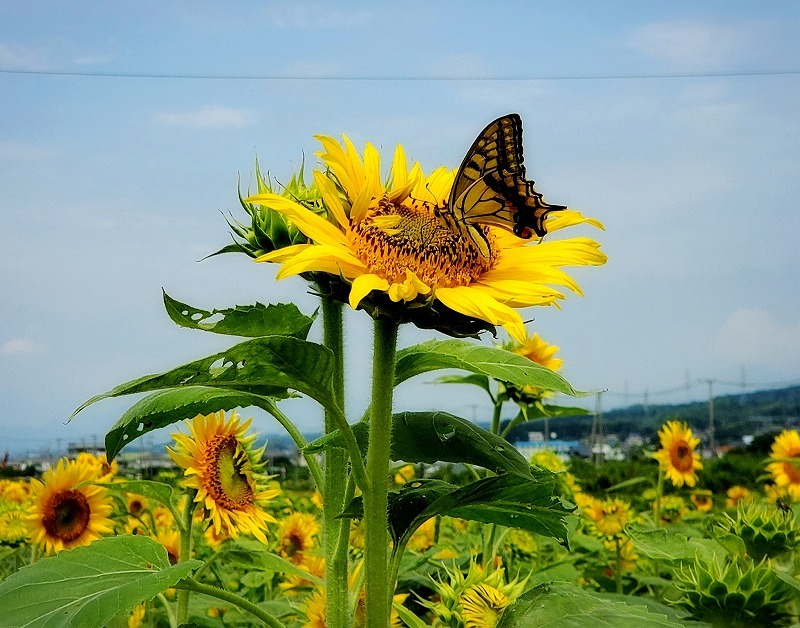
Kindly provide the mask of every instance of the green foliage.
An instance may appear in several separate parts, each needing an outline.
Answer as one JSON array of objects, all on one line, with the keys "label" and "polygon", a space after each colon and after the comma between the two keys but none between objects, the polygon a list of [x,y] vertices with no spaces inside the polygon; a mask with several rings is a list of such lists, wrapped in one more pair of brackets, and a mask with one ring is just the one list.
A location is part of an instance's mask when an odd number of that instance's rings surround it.
[{"label": "green foliage", "polygon": [[[444,412],[406,412],[392,415],[391,459],[395,460],[416,463],[450,462],[476,465],[499,473],[506,472],[529,476],[530,468],[524,457],[504,439],[463,419]],[[341,432],[337,430],[310,443],[303,451],[307,454],[318,453],[332,447],[345,447]],[[366,453],[368,426],[365,422],[352,426],[363,453]]]},{"label": "green foliage", "polygon": [[298,576],[316,584],[323,585],[324,581],[270,551],[265,545],[250,539],[242,538],[226,545],[218,559],[230,562],[250,570],[255,570],[259,572],[270,572],[281,574]]},{"label": "green foliage", "polygon": [[190,560],[170,566],[166,550],[158,543],[143,536],[117,536],[98,540],[90,545],[59,553],[20,570],[0,584],[0,605],[3,625],[37,627],[86,626],[103,626],[120,612],[129,611],[138,604],[150,599],[187,576],[200,565],[200,561]]},{"label": "green foliage", "polygon": [[210,311],[199,309],[171,298],[166,292],[162,291],[166,312],[178,326],[221,334],[248,337],[260,337],[278,335],[288,336],[305,339],[314,321],[314,317],[309,317],[302,314],[294,304],[265,305],[258,303],[251,306],[240,306],[219,310],[215,309]]},{"label": "green foliage", "polygon": [[[404,545],[410,537],[424,522],[433,517],[444,515],[523,529],[533,533],[555,538],[564,545],[568,544],[568,533],[565,517],[571,513],[556,496],[556,479],[553,473],[536,469],[533,478],[513,475],[490,476],[460,488],[439,480],[420,480],[405,484],[400,490],[389,493],[389,516],[392,535],[399,545]],[[362,497],[356,497],[341,516],[353,518],[361,517],[363,513]]]},{"label": "green foliage", "polygon": [[636,598],[604,595],[587,591],[564,583],[553,583],[540,585],[523,594],[507,608],[496,628],[538,628],[550,626],[583,628],[587,626],[612,626],[616,628],[673,627],[699,624],[682,620],[674,610],[659,604],[646,604]]},{"label": "green foliage", "polygon": [[459,369],[490,377],[496,380],[510,382],[517,386],[531,386],[575,396],[590,394],[577,391],[559,374],[528,359],[503,349],[485,346],[458,340],[450,340],[442,341],[432,340],[398,351],[395,378],[395,386],[419,374],[442,369]]}]

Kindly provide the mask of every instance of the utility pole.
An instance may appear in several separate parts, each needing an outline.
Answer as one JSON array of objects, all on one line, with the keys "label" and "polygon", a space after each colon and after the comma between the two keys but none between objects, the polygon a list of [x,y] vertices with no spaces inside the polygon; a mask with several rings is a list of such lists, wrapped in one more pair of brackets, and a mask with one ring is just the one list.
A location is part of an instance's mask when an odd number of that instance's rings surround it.
[{"label": "utility pole", "polygon": [[709,448],[712,456],[716,455],[714,418],[714,404],[713,385],[716,380],[711,378],[698,381],[708,384],[708,413],[709,419],[708,424]]},{"label": "utility pole", "polygon": [[590,440],[590,449],[594,463],[599,464],[602,458],[602,452],[604,441],[604,431],[602,413],[602,392],[597,392],[596,397],[595,409]]}]

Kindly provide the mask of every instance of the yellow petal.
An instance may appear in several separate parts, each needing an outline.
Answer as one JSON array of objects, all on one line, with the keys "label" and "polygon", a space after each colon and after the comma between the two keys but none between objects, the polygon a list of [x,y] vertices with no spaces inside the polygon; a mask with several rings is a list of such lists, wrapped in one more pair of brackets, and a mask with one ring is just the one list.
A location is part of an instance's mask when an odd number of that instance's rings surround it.
[{"label": "yellow petal", "polygon": [[336,227],[324,218],[291,200],[275,194],[265,193],[267,194],[258,194],[245,199],[245,202],[262,204],[286,216],[303,233],[312,240],[320,244],[337,245],[349,245],[347,239],[340,229]]},{"label": "yellow petal", "polygon": [[548,231],[551,232],[571,226],[585,223],[605,231],[604,225],[599,221],[593,218],[585,217],[580,211],[568,209],[547,214],[545,225]]},{"label": "yellow petal", "polygon": [[314,180],[322,195],[325,207],[329,210],[336,220],[345,230],[349,229],[350,224],[340,198],[339,194],[333,181],[322,173],[318,171],[313,171]]},{"label": "yellow petal", "polygon": [[296,245],[292,245],[269,252],[258,257],[254,261],[258,263],[265,262],[269,262],[282,263],[308,248],[315,246],[311,244],[300,244]]},{"label": "yellow petal", "polygon": [[368,271],[363,263],[348,250],[337,246],[315,245],[306,249],[291,259],[285,262],[276,275],[278,280],[293,275],[311,271],[324,272],[336,275],[341,275],[348,279],[352,279]]},{"label": "yellow petal", "polygon": [[469,286],[461,286],[452,288],[439,288],[436,292],[436,297],[447,307],[463,314],[484,320],[495,325],[499,324],[518,342],[523,343],[526,338],[526,332],[521,316],[513,309],[501,303],[488,294]]},{"label": "yellow petal", "polygon": [[391,169],[391,184],[393,191],[406,186],[409,181],[407,165],[407,161],[404,149],[402,145],[398,144],[395,151]]},{"label": "yellow petal", "polygon": [[386,291],[389,287],[388,281],[374,274],[368,273],[359,276],[355,278],[351,287],[349,298],[349,304],[355,311],[359,304],[371,291],[376,289]]}]

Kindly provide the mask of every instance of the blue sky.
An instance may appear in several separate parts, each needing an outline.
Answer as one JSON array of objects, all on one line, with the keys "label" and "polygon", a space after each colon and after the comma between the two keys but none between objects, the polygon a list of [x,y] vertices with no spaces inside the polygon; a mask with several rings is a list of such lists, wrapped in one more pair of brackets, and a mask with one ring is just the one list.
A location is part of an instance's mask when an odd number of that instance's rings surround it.
[{"label": "blue sky", "polygon": [[[753,385],[800,382],[800,292],[797,287],[800,232],[800,74],[766,74],[800,70],[800,7],[794,2],[508,3],[490,10],[485,2],[323,3],[231,2],[113,3],[0,2],[0,125],[0,448],[20,452],[103,434],[132,400],[104,401],[64,426],[70,411],[88,397],[141,374],[157,372],[219,350],[232,340],[175,328],[162,310],[160,289],[201,308],[293,300],[309,312],[316,306],[301,279],[274,282],[274,268],[235,255],[196,262],[229,241],[221,211],[241,216],[236,197],[237,177],[248,186],[255,157],[279,179],[288,177],[304,155],[313,162],[314,134],[348,134],[360,147],[368,140],[389,152],[399,142],[428,169],[443,163],[455,168],[478,131],[496,116],[515,111],[522,115],[527,172],[550,201],[569,205],[604,221],[607,231],[597,235],[610,259],[608,266],[575,271],[586,296],[566,300],[563,309],[529,310],[530,328],[561,348],[565,376],[579,389],[607,389],[606,406],[641,400],[646,389],[651,402],[679,402],[707,394],[697,378],[716,378],[718,393],[735,392],[742,378]],[[490,411],[479,392],[434,387],[421,381],[398,388],[397,409],[441,408],[470,418]],[[350,370],[358,375],[369,366],[369,322],[363,312],[349,315]],[[298,400],[285,407],[306,430],[318,427],[319,411],[308,401]],[[366,391],[354,385],[348,402],[355,417],[366,402]],[[281,79],[147,78],[142,76],[285,77]],[[431,335],[404,328],[400,343],[411,344]],[[259,414],[258,427],[268,432],[279,428]],[[689,390],[658,395],[689,382]]]}]

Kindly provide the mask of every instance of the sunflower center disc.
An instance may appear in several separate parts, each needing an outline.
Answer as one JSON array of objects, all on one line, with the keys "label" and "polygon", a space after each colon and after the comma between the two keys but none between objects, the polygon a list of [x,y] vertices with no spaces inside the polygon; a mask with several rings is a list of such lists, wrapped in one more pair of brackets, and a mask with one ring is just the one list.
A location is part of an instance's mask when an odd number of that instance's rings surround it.
[{"label": "sunflower center disc", "polygon": [[77,539],[88,527],[91,511],[88,501],[81,491],[73,490],[63,490],[55,494],[47,503],[42,523],[49,535],[56,537],[67,543]]}]

